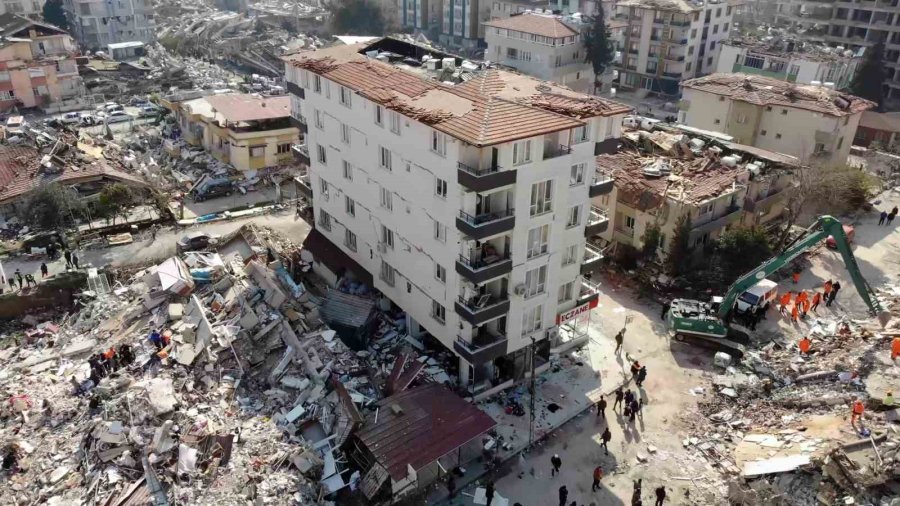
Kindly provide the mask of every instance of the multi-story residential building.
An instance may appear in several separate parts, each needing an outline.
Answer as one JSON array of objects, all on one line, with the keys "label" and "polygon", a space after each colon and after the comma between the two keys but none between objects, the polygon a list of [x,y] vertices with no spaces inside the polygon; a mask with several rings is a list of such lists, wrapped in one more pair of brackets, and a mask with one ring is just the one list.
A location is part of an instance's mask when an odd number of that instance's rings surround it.
[{"label": "multi-story residential building", "polygon": [[54,26],[11,14],[0,15],[0,110],[8,110],[16,106],[28,107],[47,106],[53,102],[79,97],[84,93],[83,81],[79,74],[75,58],[77,54],[74,42],[66,32]]},{"label": "multi-story residential building", "polygon": [[854,145],[866,147],[874,146],[883,149],[896,149],[900,140],[900,112],[896,112],[880,113],[872,110],[863,112],[857,129],[854,138]]},{"label": "multi-story residential building", "polygon": [[[300,159],[309,165],[317,229],[373,279],[374,288],[406,312],[413,336],[427,332],[459,357],[459,377],[462,384],[476,391],[486,383],[521,377],[529,365],[528,349],[536,349],[539,365],[553,346],[564,346],[556,325],[568,328],[596,302],[596,290],[582,283],[582,274],[596,267],[600,254],[586,248],[586,238],[607,224],[604,217],[590,213],[589,198],[611,189],[612,182],[594,180],[594,154],[615,150],[622,119],[631,108],[519,74],[500,70],[388,38],[367,45],[339,46],[284,57],[294,112],[308,128]],[[467,79],[450,82],[446,68],[467,68]]]},{"label": "multi-story residential building", "polygon": [[442,2],[445,0],[392,0],[397,4],[398,12],[398,21],[401,26],[419,32],[423,32],[439,28],[442,20]]},{"label": "multi-story residential building", "polygon": [[851,50],[856,54],[860,48],[870,47],[878,42],[883,42],[886,46],[884,61],[889,81],[885,83],[885,97],[889,105],[900,106],[900,0],[858,0],[854,2],[841,0],[777,0],[776,24],[790,27],[794,33],[802,33],[805,38],[826,43],[840,52]]},{"label": "multi-story residential building", "polygon": [[541,11],[555,9],[548,0],[499,0],[491,2],[490,20],[504,19],[514,15],[523,13],[529,11]]},{"label": "multi-story residential building", "polygon": [[743,74],[715,74],[705,77],[692,79],[682,83],[683,92],[678,116],[681,123],[697,128],[725,133],[732,136],[735,142],[797,157],[803,164],[841,165],[846,163],[857,127],[863,112],[875,106],[872,102],[824,86],[798,85],[773,78]]},{"label": "multi-story residential building", "polygon": [[442,0],[442,9],[439,42],[443,45],[468,50],[474,50],[482,43],[484,36],[484,28],[481,24],[490,18],[491,12],[491,2],[487,0]]},{"label": "multi-story residential building", "polygon": [[5,14],[13,14],[27,16],[31,17],[42,14],[43,6],[46,0],[0,0],[0,15]]},{"label": "multi-story residential building", "polygon": [[858,67],[862,64],[863,57],[848,50],[839,52],[835,49],[821,44],[788,39],[777,39],[765,41],[757,39],[746,38],[727,40],[719,44],[720,49],[716,73],[739,73],[754,74],[802,84],[827,83],[836,89],[844,89],[850,85]]},{"label": "multi-story residential building", "polygon": [[628,26],[625,31],[622,60],[615,65],[620,74],[618,84],[620,88],[667,95],[677,95],[680,80],[715,72],[719,43],[728,37],[737,1],[721,0],[700,0],[693,2],[686,0],[622,0],[617,3],[615,19],[628,21]]},{"label": "multi-story residential building", "polygon": [[201,146],[215,158],[245,173],[278,168],[293,164],[292,146],[299,143],[300,129],[290,123],[291,98],[287,96],[265,97],[249,94],[224,94],[171,103],[163,102],[166,106],[175,112],[185,141],[192,145]]},{"label": "multi-story residential building", "polygon": [[486,59],[515,69],[528,75],[567,86],[579,92],[592,93],[594,82],[593,66],[586,60],[586,54],[580,30],[584,25],[577,19],[549,14],[540,14],[527,12],[502,19],[485,22]]},{"label": "multi-story residential building", "polygon": [[149,0],[65,0],[64,8],[72,36],[77,40],[80,45],[90,50],[103,50],[111,43],[138,41],[147,43],[155,41],[155,26],[153,10]]}]

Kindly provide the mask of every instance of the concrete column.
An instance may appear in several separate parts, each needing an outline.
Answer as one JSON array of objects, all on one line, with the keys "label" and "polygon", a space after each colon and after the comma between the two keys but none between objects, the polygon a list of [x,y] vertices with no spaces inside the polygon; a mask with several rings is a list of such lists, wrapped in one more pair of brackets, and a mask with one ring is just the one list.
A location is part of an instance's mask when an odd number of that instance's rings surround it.
[{"label": "concrete column", "polygon": [[461,357],[459,359],[459,384],[462,386],[467,386],[470,381],[470,364]]},{"label": "concrete column", "polygon": [[407,319],[407,327],[409,335],[413,337],[417,338],[422,335],[423,331],[419,323],[414,319],[407,313],[406,317]]}]

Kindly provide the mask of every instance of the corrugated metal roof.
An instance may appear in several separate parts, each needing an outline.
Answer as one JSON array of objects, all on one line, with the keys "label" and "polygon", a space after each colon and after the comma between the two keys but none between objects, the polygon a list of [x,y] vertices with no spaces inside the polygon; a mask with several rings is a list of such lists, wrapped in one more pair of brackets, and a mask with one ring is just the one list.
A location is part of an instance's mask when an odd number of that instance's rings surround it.
[{"label": "corrugated metal roof", "polygon": [[402,480],[407,474],[407,465],[418,470],[496,427],[496,422],[488,415],[439,384],[428,384],[396,394],[379,402],[378,418],[375,424],[374,415],[358,434],[358,438],[375,457],[379,464],[386,468],[394,480]]},{"label": "corrugated metal roof", "polygon": [[348,294],[333,289],[329,289],[322,307],[322,317],[330,324],[339,324],[351,327],[363,327],[369,319],[376,303],[371,299]]}]

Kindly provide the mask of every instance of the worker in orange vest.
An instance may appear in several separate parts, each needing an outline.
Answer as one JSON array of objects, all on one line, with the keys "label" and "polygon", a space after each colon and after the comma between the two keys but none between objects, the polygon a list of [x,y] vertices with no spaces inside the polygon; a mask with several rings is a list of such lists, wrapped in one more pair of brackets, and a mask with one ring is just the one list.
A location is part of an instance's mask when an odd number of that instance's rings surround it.
[{"label": "worker in orange vest", "polygon": [[810,301],[807,299],[802,301],[802,314],[805,318],[810,309]]},{"label": "worker in orange vest", "polygon": [[819,305],[821,301],[821,294],[818,292],[814,292],[814,294],[812,300],[811,308],[810,309],[815,313],[817,308]]},{"label": "worker in orange vest", "polygon": [[861,421],[864,413],[864,406],[862,402],[857,398],[855,398],[852,404],[851,424],[854,424],[858,417]]},{"label": "worker in orange vest", "polygon": [[808,295],[806,291],[801,290],[798,294],[796,298],[796,301],[800,303],[804,302],[804,301],[808,300]]},{"label": "worker in orange vest", "polygon": [[792,307],[791,314],[791,316],[792,320],[796,322],[799,321],[799,304],[795,302]]},{"label": "worker in orange vest", "polygon": [[810,351],[811,345],[811,341],[808,337],[804,336],[798,343],[800,351],[802,355],[808,355]]},{"label": "worker in orange vest", "polygon": [[892,340],[891,351],[891,357],[892,361],[896,361],[897,358],[900,357],[900,337],[896,337]]},{"label": "worker in orange vest", "polygon": [[792,279],[794,284],[798,284],[800,279],[800,271],[795,269],[792,275]]},{"label": "worker in orange vest", "polygon": [[789,291],[781,296],[780,301],[780,313],[785,316],[787,305],[791,302],[792,292]]}]

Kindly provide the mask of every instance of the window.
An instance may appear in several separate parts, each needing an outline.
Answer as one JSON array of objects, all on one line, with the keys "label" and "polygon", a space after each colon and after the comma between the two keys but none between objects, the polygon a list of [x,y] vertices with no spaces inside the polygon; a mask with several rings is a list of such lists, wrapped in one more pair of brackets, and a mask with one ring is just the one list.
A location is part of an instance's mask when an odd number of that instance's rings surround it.
[{"label": "window", "polygon": [[765,129],[761,130],[760,135],[762,136],[766,136],[767,132],[767,130],[763,130]]},{"label": "window", "polygon": [[546,224],[542,226],[530,229],[528,233],[527,254],[528,259],[547,253],[548,249],[548,245],[550,225]]},{"label": "window", "polygon": [[327,156],[326,149],[325,147],[321,145],[317,145],[317,159],[319,163],[326,164],[327,162]]},{"label": "window", "polygon": [[[713,57],[711,56],[707,58],[707,66],[711,66],[713,63]],[[710,49],[712,50],[715,44],[715,42],[713,42],[709,45],[711,46]]]},{"label": "window", "polygon": [[722,11],[722,9],[721,8],[717,8],[715,16],[718,18],[719,17],[721,17]]},{"label": "window", "polygon": [[526,51],[522,50],[520,59],[523,61],[531,61],[532,55],[530,51]]},{"label": "window", "polygon": [[291,145],[290,143],[283,143],[277,145],[277,154],[286,154],[290,153]]},{"label": "window", "polygon": [[559,287],[558,299],[558,303],[562,303],[567,301],[572,298],[572,294],[574,290],[575,281],[571,281],[564,284]]},{"label": "window", "polygon": [[699,216],[701,216],[708,213],[712,211],[713,207],[713,203],[708,203],[703,205],[699,208],[698,215]]},{"label": "window", "polygon": [[508,48],[507,49],[507,58],[511,60],[517,60],[518,58],[518,50],[515,48],[510,48],[512,47]]},{"label": "window", "polygon": [[843,138],[844,137],[840,137],[836,149],[839,150],[842,148]]},{"label": "window", "polygon": [[739,124],[745,124],[747,120],[747,118],[745,114],[740,113],[740,114],[737,115],[736,122]]},{"label": "window", "polygon": [[447,238],[447,227],[436,220],[434,220],[434,238],[440,242],[445,243]]},{"label": "window", "polygon": [[387,210],[392,211],[392,193],[389,189],[382,187],[380,190],[380,203],[381,207]]},{"label": "window", "polygon": [[786,115],[788,114],[788,110],[786,109],[782,109],[781,112],[782,115]]},{"label": "window", "polygon": [[382,146],[383,147],[379,147],[379,166],[387,170],[392,170],[391,156],[391,152],[389,149]]},{"label": "window", "polygon": [[567,266],[572,264],[576,262],[579,246],[578,244],[574,244],[566,247],[563,251],[562,260],[562,266]]},{"label": "window", "polygon": [[346,144],[350,145],[350,140],[351,130],[349,125],[341,123],[341,141]]},{"label": "window", "polygon": [[522,332],[523,336],[530,333],[538,331],[542,329],[542,316],[543,308],[542,304],[524,311],[523,315],[522,326]]},{"label": "window", "polygon": [[445,157],[446,153],[446,135],[442,133],[432,129],[431,150],[435,153]]},{"label": "window", "polygon": [[329,188],[328,184],[325,180],[320,178],[320,193],[324,199],[326,202],[329,198]]},{"label": "window", "polygon": [[713,28],[713,34],[717,34],[719,29],[719,25],[714,25]]},{"label": "window", "polygon": [[324,129],[324,115],[322,111],[318,110],[314,110],[314,120],[316,128],[320,129]]},{"label": "window", "polygon": [[770,112],[771,110],[772,112],[772,108],[771,106],[767,106],[766,109],[766,111]]},{"label": "window", "polygon": [[446,269],[439,264],[435,263],[435,278],[439,280],[442,283],[446,283]]},{"label": "window", "polygon": [[578,226],[580,223],[581,210],[581,206],[577,205],[570,208],[567,214],[567,228]]},{"label": "window", "polygon": [[389,111],[390,123],[390,129],[394,134],[400,135],[401,131],[401,115],[394,111]]},{"label": "window", "polygon": [[719,125],[721,123],[720,119],[715,119],[714,122],[714,124]]},{"label": "window", "polygon": [[776,133],[775,138],[777,139],[781,139],[782,137],[783,136],[779,133]]},{"label": "window", "polygon": [[0,82],[10,81],[11,77],[9,71],[2,70],[4,71],[0,71]]},{"label": "window", "polygon": [[353,177],[352,168],[351,164],[348,161],[344,160],[342,162],[342,169],[343,177],[348,180],[352,181]]},{"label": "window", "polygon": [[728,32],[729,27],[729,23],[725,23],[723,26],[722,30],[723,34]]},{"label": "window", "polygon": [[384,110],[382,106],[378,105],[376,105],[375,110],[375,123],[378,125],[383,127],[383,116]]},{"label": "window", "polygon": [[584,125],[573,129],[572,135],[573,143],[577,143],[584,142],[588,140],[588,125]]},{"label": "window", "polygon": [[525,298],[529,298],[544,293],[546,282],[547,266],[545,265],[526,272],[525,279],[525,288],[526,286]]},{"label": "window", "polygon": [[352,94],[351,90],[343,86],[339,86],[339,102],[343,105],[349,107],[351,106],[351,98]]},{"label": "window", "polygon": [[348,215],[356,217],[355,216],[355,201],[349,197],[345,195],[345,210]]},{"label": "window", "polygon": [[822,143],[816,143],[814,147],[814,152],[815,154],[819,154],[824,153],[825,149],[825,145]]},{"label": "window", "polygon": [[447,198],[447,181],[440,178],[435,178],[436,180],[435,191],[436,195],[443,198]]},{"label": "window", "polygon": [[692,56],[694,52],[694,47],[692,46],[688,48],[688,56]]},{"label": "window", "polygon": [[331,231],[331,216],[324,210],[320,209],[319,214],[319,226],[323,229],[327,231]]},{"label": "window", "polygon": [[393,267],[383,260],[381,262],[380,277],[386,284],[390,286],[394,286],[395,282],[395,271]]},{"label": "window", "polygon": [[725,97],[723,96],[719,96],[718,99],[718,101],[723,102],[725,101]]},{"label": "window", "polygon": [[629,216],[625,216],[625,228],[628,229],[634,229],[635,225],[635,221],[634,217]]},{"label": "window", "polygon": [[516,142],[513,146],[513,164],[518,165],[530,162],[531,160],[531,140],[530,140]]},{"label": "window", "polygon": [[355,234],[351,230],[347,229],[345,231],[345,246],[352,251],[357,251],[357,239]]},{"label": "window", "polygon": [[552,205],[552,180],[546,180],[532,185],[531,192],[530,211],[530,215],[534,216],[551,211]]},{"label": "window", "polygon": [[322,83],[321,76],[317,75],[314,75],[313,80],[313,88],[316,93],[321,93],[322,91]]},{"label": "window", "polygon": [[445,310],[444,306],[440,304],[436,301],[432,299],[432,317],[443,325],[445,322]]},{"label": "window", "polygon": [[385,244],[389,249],[394,249],[394,236],[393,231],[389,229],[385,226],[381,224],[381,243]]},{"label": "window", "polygon": [[581,163],[572,166],[570,172],[570,186],[574,186],[582,184],[584,181],[585,163]]}]

